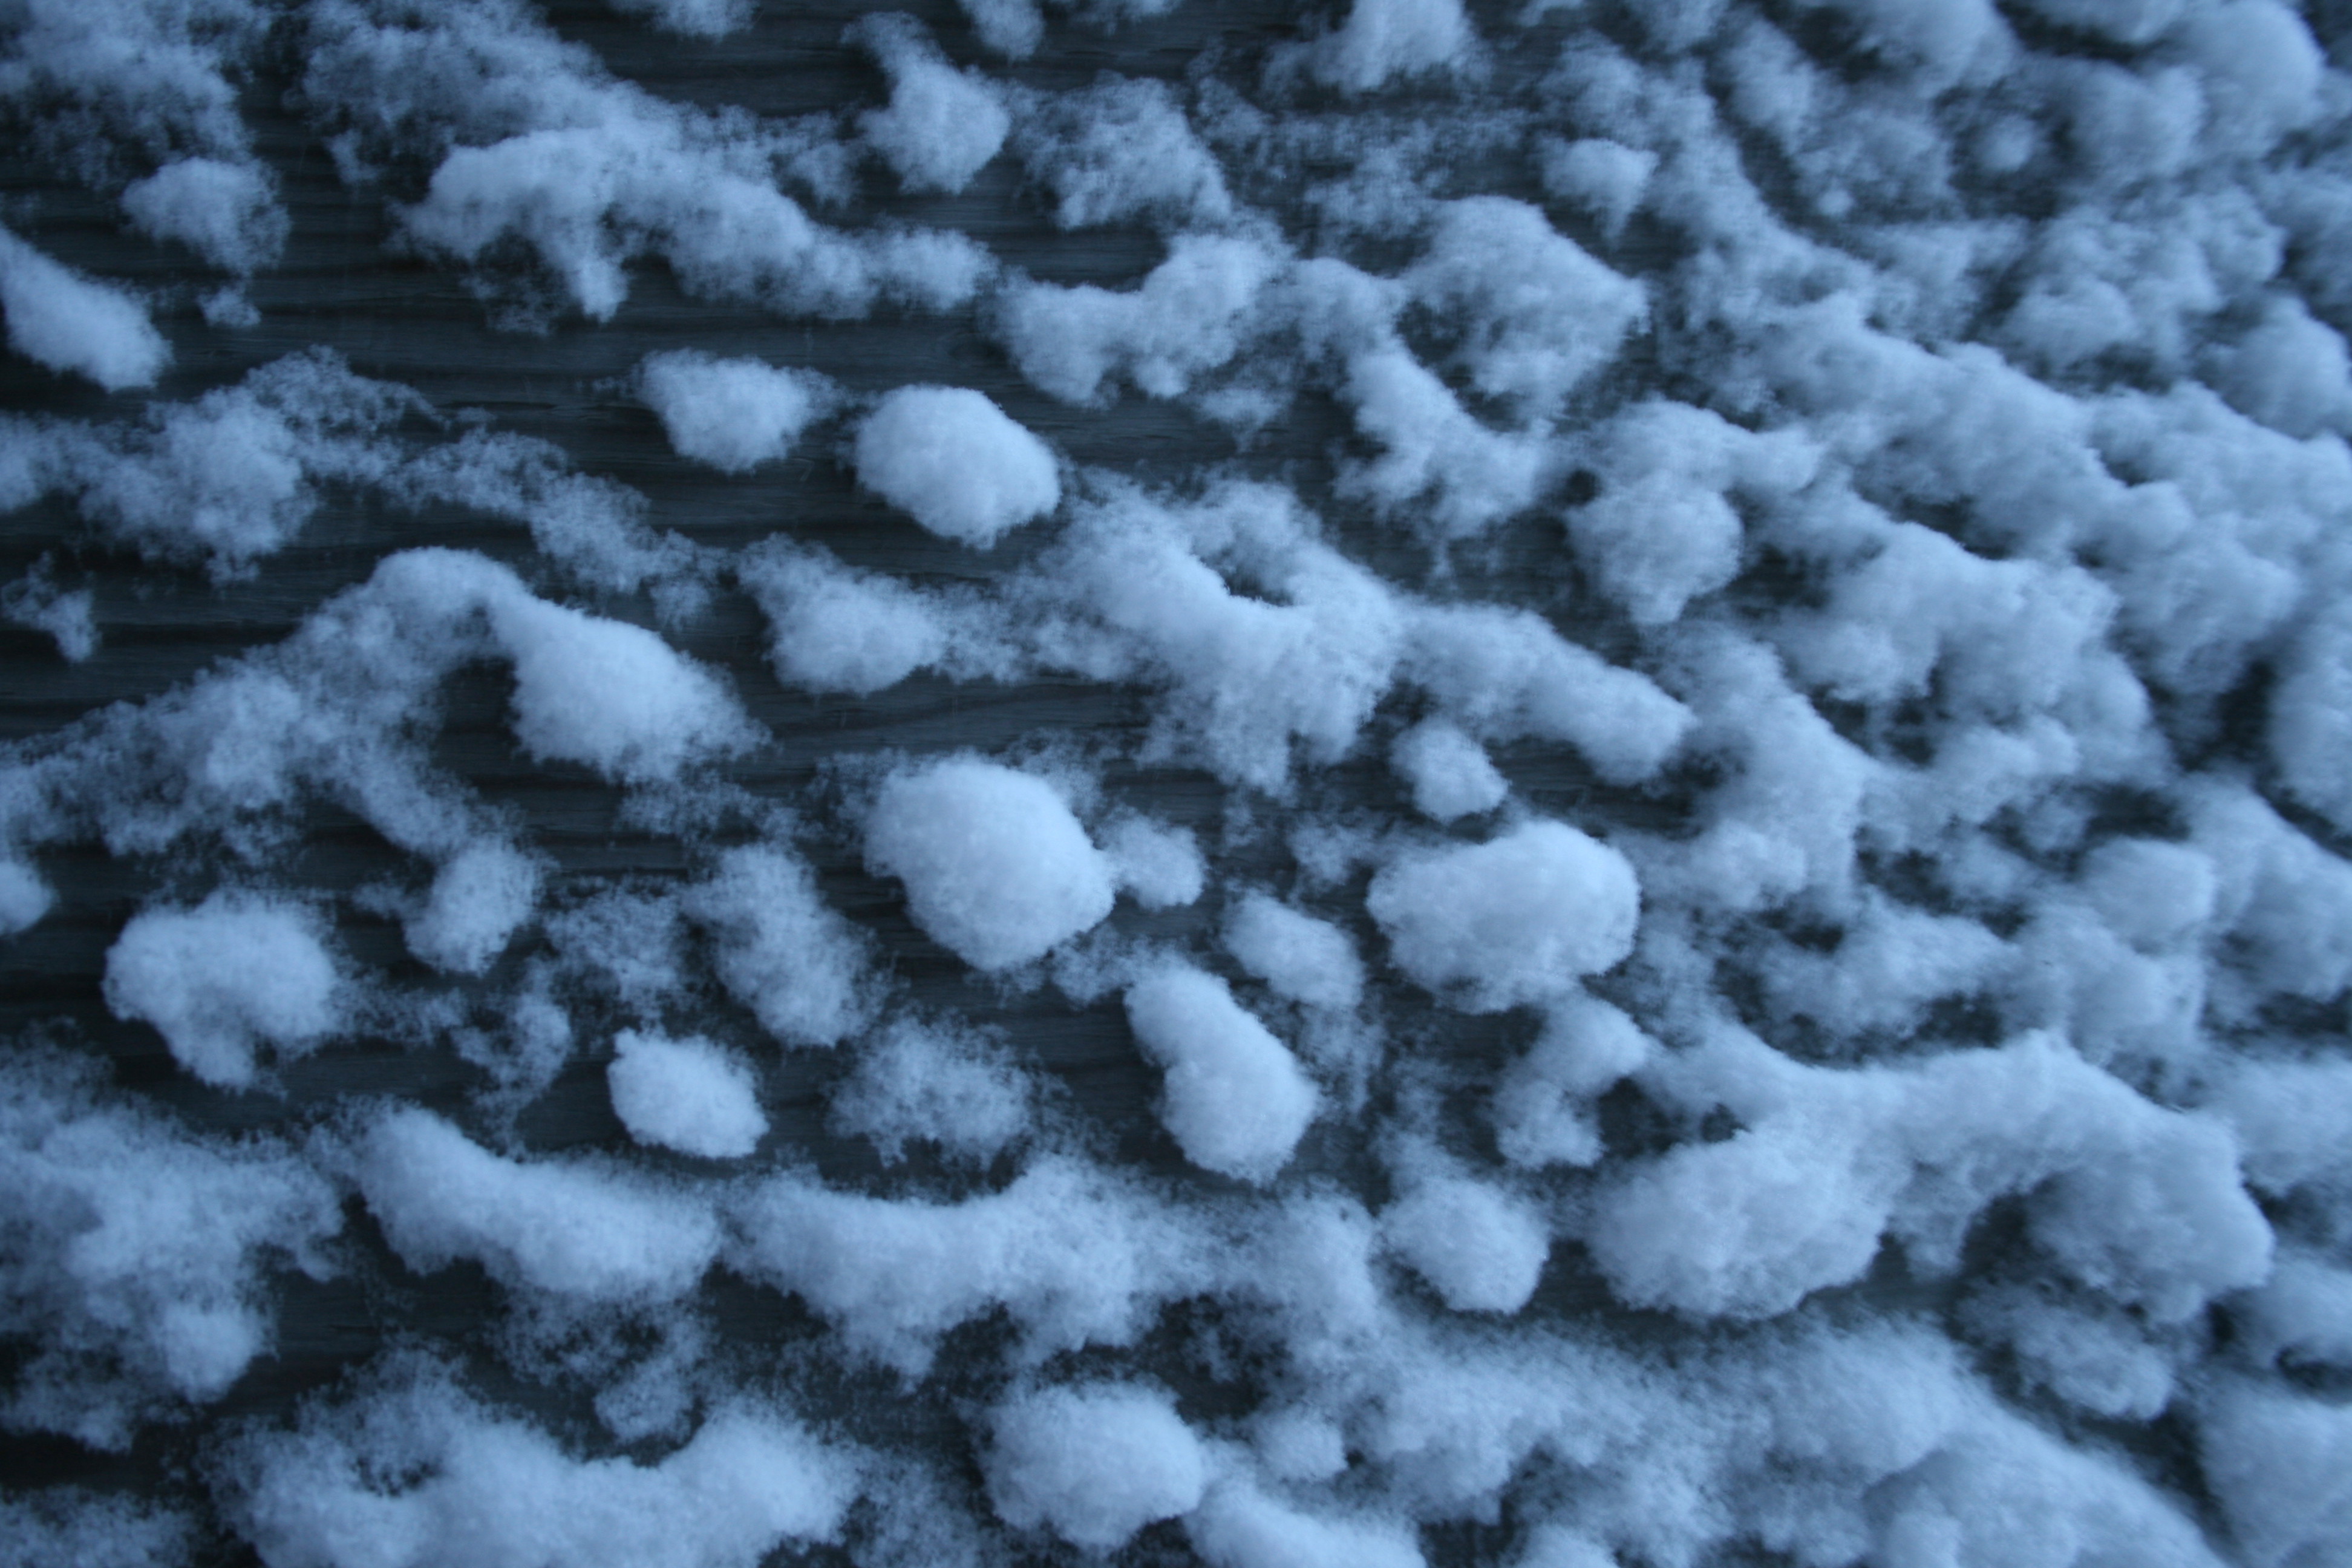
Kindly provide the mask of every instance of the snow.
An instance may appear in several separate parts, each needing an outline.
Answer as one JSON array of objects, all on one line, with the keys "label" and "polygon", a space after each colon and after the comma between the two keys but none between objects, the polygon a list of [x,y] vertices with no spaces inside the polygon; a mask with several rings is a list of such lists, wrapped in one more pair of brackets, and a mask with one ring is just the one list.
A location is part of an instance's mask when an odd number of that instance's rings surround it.
[{"label": "snow", "polygon": [[994,971],[1030,962],[1097,924],[1109,913],[1116,895],[1111,867],[1050,782],[971,755],[961,756],[896,773],[881,785],[866,826],[865,851],[868,867],[904,884],[909,913],[928,935],[976,968]]},{"label": "snow", "polygon": [[535,758],[583,764],[609,777],[632,780],[669,779],[698,759],[739,753],[751,743],[751,725],[721,679],[672,649],[657,634],[640,626],[589,615],[524,595],[499,600],[491,609],[493,626],[515,665],[514,726],[517,741]]},{"label": "snow", "polygon": [[314,912],[298,904],[238,890],[222,890],[192,907],[150,909],[129,921],[107,953],[106,998],[117,1016],[152,1024],[183,1068],[210,1085],[247,1088],[257,1077],[256,1048],[266,1044],[286,1058],[299,1057],[319,1047],[342,1022],[341,984]]},{"label": "snow", "polygon": [[1172,964],[1151,972],[1129,988],[1124,998],[1128,1018],[1142,1052],[1165,1069],[1161,1120],[1190,1162],[1207,1170],[1261,1184],[1274,1178],[1286,1163],[1319,1107],[1316,1089],[1281,1042],[1235,1000],[1223,980],[1189,965]]},{"label": "snow", "polygon": [[461,1258],[475,1259],[509,1288],[590,1302],[639,1302],[672,1300],[691,1289],[719,1252],[719,1224],[706,1203],[652,1181],[581,1162],[519,1162],[485,1150],[440,1116],[405,1108],[382,1116],[360,1134],[350,1153],[352,1177],[393,1247],[414,1270],[431,1273]]},{"label": "snow", "polygon": [[0,310],[5,310],[11,349],[57,372],[82,375],[110,391],[153,384],[172,358],[171,347],[152,323],[143,304],[120,288],[83,276],[51,258],[8,230],[0,226]]},{"label": "snow", "polygon": [[1148,1388],[1115,1384],[1044,1389],[1008,1400],[989,1419],[992,1440],[984,1461],[990,1494],[999,1515],[1016,1529],[1047,1529],[1080,1548],[1104,1552],[1124,1545],[1146,1524],[1188,1513],[1201,1501],[1209,1471],[1202,1446],[1177,1414],[1170,1395]]},{"label": "snow", "polygon": [[1407,1532],[1391,1526],[1322,1518],[1293,1510],[1244,1481],[1223,1481],[1187,1521],[1187,1533],[1196,1551],[1214,1568],[1279,1568],[1291,1563],[1350,1563],[1368,1568],[1421,1568],[1425,1561]]},{"label": "snow", "polygon": [[751,1071],[744,1062],[702,1037],[674,1038],[626,1029],[614,1037],[614,1056],[606,1074],[615,1112],[635,1141],[708,1159],[739,1158],[752,1152],[769,1129]]},{"label": "snow", "polygon": [[1144,1324],[1146,1303],[1164,1296],[1195,1262],[1198,1244],[1141,1197],[1085,1166],[1050,1158],[1034,1162],[1005,1188],[951,1204],[828,1190],[796,1175],[772,1179],[745,1198],[735,1216],[743,1242],[731,1265],[748,1277],[792,1292],[835,1328],[850,1353],[919,1377],[933,1364],[942,1337],[961,1324],[1002,1311],[1022,1331],[1021,1360],[1033,1363],[1058,1351],[1130,1343]]},{"label": "snow", "polygon": [[1126,79],[1107,71],[1092,85],[1036,103],[1016,128],[1015,149],[1032,176],[1043,183],[1054,196],[1054,220],[1063,228],[1083,228],[1139,218],[1179,231],[1227,218],[1234,207],[1219,162],[1195,132],[1170,85],[1155,79]]},{"label": "snow", "polygon": [[1665,0],[1633,7],[1324,0],[1284,20],[1161,0],[992,0],[856,16],[665,0],[545,13],[519,0],[22,0],[0,33],[14,160],[0,260],[12,381],[0,423],[1,617],[20,666],[0,766],[0,1423],[38,1463],[0,1487],[0,1559],[394,1568],[1199,1559],[1212,1568],[1931,1563],[1946,1568],[2306,1568],[2350,1554],[2352,810],[2352,89],[2342,7],[2258,0]]},{"label": "snow", "polygon": [[124,190],[123,209],[137,227],[155,238],[181,242],[215,267],[237,274],[250,274],[276,260],[285,246],[289,224],[265,174],[254,165],[203,157],[177,160]]},{"label": "snow", "polygon": [[1508,794],[1508,784],[1482,746],[1458,726],[1442,719],[1425,720],[1400,735],[1391,751],[1391,765],[1410,788],[1414,807],[1437,823],[1449,823],[1466,816],[1486,812],[1500,805]]},{"label": "snow", "polygon": [[439,1563],[496,1568],[559,1561],[602,1568],[748,1568],[781,1547],[834,1540],[858,1489],[855,1457],[825,1444],[787,1415],[746,1403],[714,1413],[686,1443],[650,1465],[618,1457],[576,1458],[540,1426],[488,1408],[443,1368],[425,1364],[341,1407],[310,1410],[299,1430],[271,1432],[236,1454],[242,1526],[269,1561],[358,1568],[362,1563],[407,1568]]},{"label": "snow", "polygon": [[125,1450],[143,1419],[174,1404],[217,1401],[271,1345],[274,1322],[259,1284],[268,1266],[290,1262],[315,1275],[327,1268],[323,1247],[341,1226],[332,1186],[294,1152],[276,1141],[194,1137],[160,1115],[97,1090],[86,1063],[21,1047],[0,1068],[0,1218],[15,1239],[0,1271],[0,1332],[41,1346],[16,1373],[0,1415],[12,1428],[58,1433],[103,1449]]},{"label": "snow", "polygon": [[1061,482],[1052,450],[979,392],[961,387],[908,386],[888,393],[860,426],[855,449],[859,481],[936,535],[985,550],[1008,531],[1054,510],[1061,500]]},{"label": "snow", "polygon": [[642,397],[661,421],[676,452],[730,474],[745,473],[760,464],[782,458],[830,400],[829,389],[820,378],[749,359],[720,359],[688,349],[649,355],[637,369]]},{"label": "snow", "polygon": [[1070,287],[1032,281],[1007,289],[997,305],[997,332],[1024,376],[1037,388],[1068,404],[1107,403],[1116,380],[1129,380],[1150,396],[1181,395],[1201,375],[1230,362],[1242,348],[1253,307],[1277,271],[1279,258],[1248,238],[1187,233],[1171,240],[1168,255],[1133,290],[1115,291],[1087,283]]},{"label": "snow", "polygon": [[736,847],[719,855],[710,878],[688,890],[682,904],[687,913],[710,930],[716,943],[716,969],[720,982],[778,1039],[793,1046],[835,1045],[863,1024],[869,1005],[863,987],[866,955],[855,929],[825,903],[808,864],[782,846],[758,844]]},{"label": "snow", "polygon": [[537,901],[541,877],[541,866],[509,845],[491,841],[467,846],[438,869],[422,907],[404,922],[409,950],[437,969],[469,974],[480,974],[504,951],[516,931],[529,919]]},{"label": "snow", "polygon": [[1311,1006],[1346,1009],[1357,1005],[1365,987],[1365,969],[1350,938],[1338,927],[1285,905],[1259,891],[1245,894],[1232,910],[1223,932],[1224,946],[1244,968],[1286,998]]},{"label": "snow", "polygon": [[1525,416],[1550,417],[1579,384],[1615,355],[1627,334],[1647,313],[1642,287],[1613,272],[1555,231],[1534,206],[1500,197],[1475,197],[1445,204],[1436,219],[1429,251],[1403,278],[1416,303],[1460,332],[1457,357],[1479,392],[1507,402]]},{"label": "snow", "polygon": [[1013,121],[998,93],[979,72],[955,70],[904,13],[876,13],[863,19],[856,30],[878,58],[892,83],[888,105],[860,116],[860,131],[909,191],[954,193],[962,190],[1003,146]]},{"label": "snow", "polygon": [[1409,850],[1379,870],[1368,892],[1365,905],[1389,939],[1392,958],[1417,984],[1433,992],[1456,994],[1473,1011],[1496,1011],[1559,995],[1580,976],[1612,968],[1631,952],[1640,912],[1640,886],[1624,856],[1564,823],[1538,819],[1512,828],[1482,844]]},{"label": "snow", "polygon": [[760,604],[772,628],[772,660],[779,680],[814,691],[867,695],[897,685],[922,668],[944,664],[950,657],[950,626],[938,607],[917,590],[889,576],[851,569],[816,548],[773,543],[739,563],[738,578]]},{"label": "snow", "polygon": [[1354,0],[1342,25],[1307,48],[1307,68],[1321,80],[1349,92],[1364,92],[1380,87],[1397,76],[1421,73],[1455,63],[1471,45],[1473,36],[1459,0]]},{"label": "snow", "polygon": [[1206,865],[1195,834],[1190,829],[1157,823],[1139,816],[1128,816],[1110,823],[1102,836],[1102,848],[1112,866],[1120,887],[1143,908],[1155,910],[1187,906],[1198,900],[1205,889]]},{"label": "snow", "polygon": [[1539,1215],[1524,1204],[1482,1183],[1455,1176],[1423,1181],[1381,1215],[1381,1232],[1389,1246],[1454,1310],[1510,1314],[1526,1306],[1535,1290],[1549,1249],[1549,1237]]},{"label": "snow", "polygon": [[910,1142],[929,1141],[949,1155],[980,1163],[991,1160],[1024,1136],[1032,1124],[1033,1087],[999,1045],[904,1016],[887,1026],[860,1048],[856,1067],[833,1093],[828,1124],[841,1132],[870,1139],[886,1161],[899,1162]]},{"label": "snow", "polygon": [[100,639],[94,610],[94,595],[89,589],[68,590],[60,587],[42,563],[37,563],[29,573],[0,589],[0,613],[14,624],[47,634],[56,643],[59,656],[70,663],[80,663],[97,651]]}]

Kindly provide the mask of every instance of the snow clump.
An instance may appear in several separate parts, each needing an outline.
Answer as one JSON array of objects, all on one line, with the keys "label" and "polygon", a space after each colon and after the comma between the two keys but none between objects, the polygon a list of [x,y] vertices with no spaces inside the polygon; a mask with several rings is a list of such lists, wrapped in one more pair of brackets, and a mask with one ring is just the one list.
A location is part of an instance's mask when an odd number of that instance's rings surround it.
[{"label": "snow clump", "polygon": [[1061,501],[1061,483],[1053,452],[1033,434],[1009,418],[984,394],[961,387],[910,386],[889,393],[860,426],[855,448],[860,481],[936,535],[986,550],[1009,530],[1053,510]]},{"label": "snow clump", "polygon": [[1115,896],[1114,872],[1057,791],[1043,778],[967,755],[899,771],[883,783],[866,826],[865,854],[870,868],[904,884],[910,915],[927,934],[978,969],[997,970],[1029,962],[1100,922],[1111,910]]},{"label": "snow clump", "polygon": [[635,1141],[709,1159],[738,1158],[751,1153],[769,1128],[747,1065],[708,1040],[699,1037],[672,1038],[628,1029],[614,1037],[614,1057],[606,1072],[614,1110]]},{"label": "snow clump", "polygon": [[1436,993],[1457,994],[1473,1011],[1493,1011],[1547,999],[1564,992],[1578,977],[1611,969],[1631,952],[1640,912],[1639,880],[1623,855],[1562,823],[1536,819],[1477,845],[1407,850],[1374,876],[1365,905],[1388,936],[1395,961],[1416,983]]}]

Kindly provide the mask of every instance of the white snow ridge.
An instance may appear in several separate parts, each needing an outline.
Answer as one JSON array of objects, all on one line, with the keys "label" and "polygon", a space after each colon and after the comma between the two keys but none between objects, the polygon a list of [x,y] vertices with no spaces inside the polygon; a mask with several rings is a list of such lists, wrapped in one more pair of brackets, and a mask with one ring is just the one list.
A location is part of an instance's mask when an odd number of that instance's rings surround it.
[{"label": "white snow ridge", "polygon": [[21,0],[0,7],[0,1565],[135,1568],[2345,1568],[2352,1556],[2352,15],[2347,0],[943,0],[899,10],[847,0]]}]

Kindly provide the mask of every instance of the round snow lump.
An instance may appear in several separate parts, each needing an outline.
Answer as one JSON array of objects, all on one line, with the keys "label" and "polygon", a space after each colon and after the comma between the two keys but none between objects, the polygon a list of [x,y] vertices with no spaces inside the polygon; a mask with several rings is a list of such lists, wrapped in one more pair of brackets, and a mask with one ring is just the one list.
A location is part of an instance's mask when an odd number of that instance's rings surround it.
[{"label": "round snow lump", "polygon": [[1390,941],[1395,961],[1414,982],[1433,992],[1454,994],[1471,1011],[1497,1011],[1559,994],[1579,976],[1609,969],[1630,953],[1639,916],[1639,886],[1632,867],[1619,852],[1558,821],[1530,822],[1484,844],[1407,853],[1374,876],[1366,903]]},{"label": "round snow lump", "polygon": [[300,1055],[323,1040],[339,1023],[337,971],[313,912],[299,903],[241,891],[218,891],[193,909],[151,909],[131,919],[108,954],[104,994],[117,1016],[146,1020],[162,1032],[173,1057],[200,1080],[217,1087],[245,1088],[255,1080],[255,1046],[266,1041],[286,1056]]},{"label": "round snow lump", "polygon": [[1199,1442],[1179,1415],[1170,1395],[1146,1387],[1108,1384],[1078,1389],[1053,1388],[1013,1398],[996,1411],[987,1471],[990,1493],[1001,1518],[1018,1530],[1047,1526],[1073,1544],[1098,1552],[1119,1548],[1147,1524],[1188,1512],[1198,1505],[1205,1489],[1208,1468]]},{"label": "round snow lump", "polygon": [[740,1060],[703,1037],[674,1038],[626,1029],[615,1037],[615,1055],[606,1072],[614,1109],[635,1141],[714,1160],[751,1154],[769,1128],[750,1070]]},{"label": "round snow lump", "polygon": [[986,395],[970,389],[924,385],[902,387],[887,395],[861,427],[855,447],[859,481],[935,534],[980,548],[989,548],[1005,531],[1053,510],[1060,500],[1060,483],[1054,455],[1042,440],[1003,414]]},{"label": "round snow lump", "polygon": [[1189,964],[1172,963],[1136,982],[1125,998],[1129,1023],[1144,1053],[1165,1068],[1162,1121],[1193,1164],[1257,1184],[1271,1180],[1287,1161],[1318,1110],[1317,1090],[1286,1047],[1233,996],[1224,981]]},{"label": "round snow lump", "polygon": [[866,826],[866,857],[869,868],[902,880],[912,917],[927,934],[979,969],[994,971],[1030,961],[1106,918],[1117,896],[1113,870],[1055,788],[1037,777],[966,755],[895,774],[882,787]]}]

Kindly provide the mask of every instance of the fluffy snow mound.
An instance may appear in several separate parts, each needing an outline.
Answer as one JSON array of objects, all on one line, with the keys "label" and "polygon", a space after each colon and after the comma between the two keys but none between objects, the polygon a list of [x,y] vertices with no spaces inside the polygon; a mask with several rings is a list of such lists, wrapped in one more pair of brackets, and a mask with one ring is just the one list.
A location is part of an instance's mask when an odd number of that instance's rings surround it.
[{"label": "fluffy snow mound", "polygon": [[1160,969],[1139,981],[1126,993],[1127,1016],[1144,1053],[1166,1069],[1162,1120],[1189,1160],[1206,1169],[1255,1182],[1268,1181],[1286,1163],[1317,1111],[1318,1093],[1286,1047],[1257,1019],[1236,1003],[1223,982],[1198,969],[1180,965]]},{"label": "fluffy snow mound", "polygon": [[1201,1501],[1210,1471],[1202,1445],[1176,1413],[1174,1399],[1153,1389],[1113,1384],[1044,1390],[1014,1397],[993,1411],[992,1441],[985,1463],[991,1497],[1000,1516],[1017,1529],[1047,1528],[1073,1544],[1101,1552],[1123,1546],[1146,1524],[1188,1513]]},{"label": "fluffy snow mound", "polygon": [[1043,441],[1007,416],[983,394],[966,388],[911,385],[888,393],[860,426],[855,446],[859,481],[935,534],[983,550],[993,544],[1003,533],[1056,508],[1062,496],[1055,458]]},{"label": "fluffy snow mound", "polygon": [[819,377],[774,367],[755,359],[719,359],[692,350],[678,350],[650,355],[637,369],[641,395],[660,419],[675,451],[732,475],[783,457],[827,401],[827,387]]},{"label": "fluffy snow mound", "polygon": [[698,1037],[669,1038],[632,1030],[617,1035],[607,1077],[614,1110],[635,1140],[707,1158],[735,1158],[751,1153],[769,1128],[747,1066],[711,1042]]},{"label": "fluffy snow mound", "polygon": [[250,893],[223,890],[193,908],[149,910],[130,921],[107,955],[107,1000],[118,1016],[152,1023],[183,1067],[208,1084],[242,1089],[255,1080],[257,1047],[268,1044],[288,1058],[308,1053],[336,1030],[341,1019],[340,978],[313,912],[302,906]]},{"label": "fluffy snow mound", "polygon": [[976,758],[958,757],[894,773],[882,786],[866,826],[865,850],[868,866],[904,883],[909,912],[925,932],[975,967],[995,971],[1031,961],[1104,920],[1116,900],[1113,870],[1057,791],[1042,778]]},{"label": "fluffy snow mound", "polygon": [[1436,993],[1458,995],[1472,1011],[1495,1011],[1561,994],[1580,976],[1612,968],[1632,951],[1641,904],[1638,879],[1623,855],[1562,823],[1538,819],[1478,845],[1406,851],[1373,877],[1365,905],[1389,938],[1394,961],[1418,984]]}]

